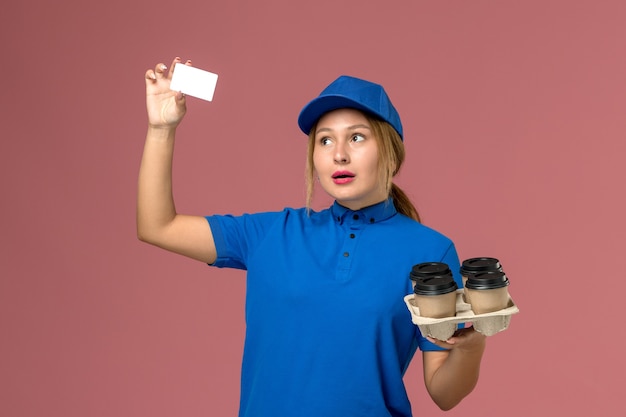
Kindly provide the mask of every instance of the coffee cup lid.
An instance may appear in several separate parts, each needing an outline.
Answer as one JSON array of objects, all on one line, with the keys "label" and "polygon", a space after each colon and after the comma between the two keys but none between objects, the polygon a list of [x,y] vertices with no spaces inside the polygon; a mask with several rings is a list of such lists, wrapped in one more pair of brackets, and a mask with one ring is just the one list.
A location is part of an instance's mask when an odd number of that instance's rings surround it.
[{"label": "coffee cup lid", "polygon": [[443,276],[439,276],[415,280],[416,282],[414,289],[414,293],[420,295],[439,295],[449,293],[457,290],[458,286],[450,274]]},{"label": "coffee cup lid", "polygon": [[482,290],[500,288],[505,287],[509,285],[509,281],[507,277],[504,272],[498,271],[489,271],[485,272],[482,272],[469,276],[465,284],[466,289]]},{"label": "coffee cup lid", "polygon": [[465,276],[482,272],[489,271],[502,271],[502,267],[498,259],[489,257],[478,257],[474,258],[467,259],[463,261],[460,269],[460,273]]},{"label": "coffee cup lid", "polygon": [[430,277],[440,276],[452,274],[449,267],[446,263],[436,262],[425,262],[413,266],[410,275],[410,279],[414,280],[423,279]]}]

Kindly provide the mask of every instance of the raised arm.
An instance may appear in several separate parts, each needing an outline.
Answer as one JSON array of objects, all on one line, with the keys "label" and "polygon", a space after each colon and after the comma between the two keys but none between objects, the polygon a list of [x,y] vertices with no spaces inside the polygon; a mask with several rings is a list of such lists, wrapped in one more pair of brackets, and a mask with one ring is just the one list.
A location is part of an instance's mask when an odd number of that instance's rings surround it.
[{"label": "raised arm", "polygon": [[175,207],[172,188],[172,166],[176,129],[184,117],[186,110],[186,98],[180,93],[174,92],[169,89],[174,64],[181,62],[180,58],[176,58],[169,69],[163,64],[159,64],[153,69],[148,70],[145,75],[148,121],[147,135],[139,173],[137,204],[137,235],[140,240],[188,257],[207,263],[213,263],[216,258],[214,240],[208,223],[204,217],[177,214]]},{"label": "raised arm", "polygon": [[426,387],[433,401],[443,410],[448,410],[454,407],[473,390],[478,381],[480,366],[486,343],[486,337],[470,327],[458,331],[456,335],[444,342],[432,339],[428,339],[434,343],[450,350],[444,351],[429,351],[423,353],[424,371],[424,379]]}]

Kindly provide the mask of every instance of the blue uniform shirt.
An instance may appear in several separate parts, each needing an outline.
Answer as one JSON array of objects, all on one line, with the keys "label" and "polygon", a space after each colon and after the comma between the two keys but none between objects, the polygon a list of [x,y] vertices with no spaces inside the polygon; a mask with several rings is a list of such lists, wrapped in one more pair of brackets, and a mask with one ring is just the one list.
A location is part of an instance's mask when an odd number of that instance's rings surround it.
[{"label": "blue uniform shirt", "polygon": [[413,291],[409,273],[413,265],[422,262],[443,262],[448,263],[460,287],[459,262],[453,242],[441,234],[399,213],[390,200],[356,211],[350,210],[336,203],[328,209],[307,215],[306,209],[286,209],[280,212],[207,217],[214,237],[218,257],[214,266],[247,269],[246,334],[243,358],[239,415],[247,417],[288,417],[411,416],[411,408],[402,379],[405,371],[418,346],[422,350],[440,349],[422,337],[402,298]]}]

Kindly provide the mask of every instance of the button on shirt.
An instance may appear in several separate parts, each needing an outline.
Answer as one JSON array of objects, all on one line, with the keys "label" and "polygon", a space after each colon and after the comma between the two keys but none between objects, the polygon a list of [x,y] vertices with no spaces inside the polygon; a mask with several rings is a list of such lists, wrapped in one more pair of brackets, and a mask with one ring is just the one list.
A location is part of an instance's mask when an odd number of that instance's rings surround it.
[{"label": "button on shirt", "polygon": [[246,320],[246,335],[242,368],[240,416],[269,417],[296,416],[301,417],[412,416],[402,377],[418,346],[422,350],[439,350],[436,346],[427,341],[412,322],[403,298],[413,290],[408,275],[413,265],[423,262],[443,262],[448,263],[460,287],[459,262],[455,247],[447,237],[399,213],[390,200],[354,212],[338,204],[319,212],[288,208],[280,212],[207,217],[214,237],[218,256],[214,266],[247,269]]}]

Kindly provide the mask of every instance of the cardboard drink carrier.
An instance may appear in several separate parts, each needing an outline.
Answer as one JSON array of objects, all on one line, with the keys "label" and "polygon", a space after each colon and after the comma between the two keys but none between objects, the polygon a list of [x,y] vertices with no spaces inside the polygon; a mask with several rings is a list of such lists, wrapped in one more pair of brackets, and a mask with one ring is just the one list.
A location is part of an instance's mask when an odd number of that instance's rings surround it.
[{"label": "cardboard drink carrier", "polygon": [[415,302],[415,294],[409,294],[403,298],[411,315],[413,323],[418,326],[421,332],[425,336],[430,336],[436,339],[443,340],[449,339],[455,332],[458,328],[458,323],[472,322],[475,330],[487,336],[491,336],[508,328],[511,320],[511,316],[519,312],[518,308],[513,301],[510,296],[506,308],[488,313],[476,314],[471,310],[471,304],[466,302],[463,289],[456,290],[456,315],[451,317],[439,318],[424,317],[420,315],[420,311]]}]

